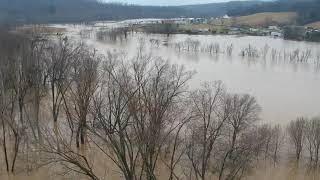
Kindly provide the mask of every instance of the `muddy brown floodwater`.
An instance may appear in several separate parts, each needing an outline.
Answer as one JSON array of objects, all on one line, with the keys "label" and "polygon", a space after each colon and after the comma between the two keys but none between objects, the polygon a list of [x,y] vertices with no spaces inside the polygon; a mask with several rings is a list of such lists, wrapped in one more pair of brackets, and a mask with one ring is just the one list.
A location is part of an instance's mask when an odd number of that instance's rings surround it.
[{"label": "muddy brown floodwater", "polygon": [[[197,72],[190,83],[190,89],[198,88],[202,82],[219,80],[223,81],[229,91],[236,93],[247,93],[256,97],[263,110],[261,116],[262,122],[277,124],[285,124],[298,116],[320,116],[320,43],[297,42],[267,37],[240,36],[232,36],[226,35],[222,36],[206,35],[197,36],[181,35],[161,35],[138,33],[129,33],[127,39],[123,38],[115,41],[107,40],[97,40],[96,32],[105,31],[105,27],[99,27],[79,25],[52,25],[52,26],[66,29],[65,35],[69,36],[71,40],[82,41],[87,43],[89,47],[97,49],[102,55],[108,51],[114,51],[125,53],[131,58],[135,55],[139,46],[143,45],[143,49],[147,52],[177,64],[185,65],[188,70],[193,70]],[[280,165],[274,167],[268,162],[261,161],[247,179],[251,180],[284,179],[303,179],[312,180],[319,179],[319,173],[310,173],[302,166],[288,162],[289,158],[282,161]],[[56,175],[53,170],[61,167],[56,164],[26,173],[20,172],[15,175],[0,174],[0,179],[9,180],[66,179],[65,177]],[[92,148],[85,153],[94,160],[94,171],[106,175],[106,179],[122,179],[119,175],[119,170],[115,170],[115,165],[108,159],[102,157],[96,149]],[[166,179],[166,169],[160,167],[158,174],[164,174],[163,179]],[[67,176],[71,179],[81,179],[77,173]],[[117,25],[106,22],[103,26],[112,27]],[[285,146],[281,151],[290,151],[290,146]],[[4,161],[1,153],[0,155],[0,161]],[[24,162],[19,162],[20,166],[24,166]]]},{"label": "muddy brown floodwater", "polygon": [[[140,41],[143,41],[145,51],[149,51],[156,55],[169,60],[174,63],[185,65],[189,70],[196,70],[196,74],[190,83],[190,88],[196,88],[203,82],[207,81],[222,80],[225,84],[229,91],[237,93],[247,93],[256,97],[263,110],[261,116],[262,122],[284,124],[298,116],[316,116],[320,115],[319,106],[320,108],[320,43],[290,41],[281,39],[276,39],[269,37],[218,35],[185,35],[179,34],[170,36],[138,33],[129,34],[127,39],[119,40],[117,42],[105,41],[98,41],[95,35],[102,28],[93,26],[53,25],[59,27],[63,27],[67,29],[66,35],[70,36],[77,40],[86,42],[92,47],[98,49],[100,53],[104,53],[109,50],[125,51],[129,56],[133,56],[137,50]],[[186,48],[186,42],[196,42],[197,50]],[[252,57],[242,55],[245,49],[250,49],[253,53]],[[216,53],[209,52],[208,48],[209,46],[218,48]],[[80,36],[80,32],[88,32],[87,37]],[[232,46],[232,52],[227,52]]]}]

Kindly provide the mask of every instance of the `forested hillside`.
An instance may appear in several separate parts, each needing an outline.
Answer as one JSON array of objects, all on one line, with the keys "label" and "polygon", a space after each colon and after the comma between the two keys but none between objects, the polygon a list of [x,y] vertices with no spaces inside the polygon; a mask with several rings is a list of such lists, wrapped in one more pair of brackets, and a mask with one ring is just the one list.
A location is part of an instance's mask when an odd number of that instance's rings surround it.
[{"label": "forested hillside", "polygon": [[82,0],[8,0],[0,0],[0,19],[2,23],[15,22],[26,23],[69,22],[73,22],[99,20],[114,20],[131,18],[152,17],[177,17],[186,14],[186,10],[176,7],[158,7],[146,6],[126,5],[115,3],[111,3],[105,4],[94,1]]},{"label": "forested hillside", "polygon": [[213,17],[222,16],[233,9],[244,9],[262,3],[258,1],[238,1],[223,3],[217,3],[182,6],[147,6],[129,5],[117,3],[102,3],[95,0],[16,0],[0,0],[0,24],[31,23],[79,22],[83,22],[97,20],[115,20],[139,18],[162,18],[187,17]]},{"label": "forested hillside", "polygon": [[0,0],[0,24],[4,25],[22,23],[52,23],[75,22],[82,22],[102,20],[115,20],[139,18],[163,18],[186,17],[215,17],[222,16],[226,14],[233,16],[240,16],[263,12],[298,12],[298,23],[303,24],[311,23],[320,20],[320,0],[296,0],[292,1],[286,0],[282,0],[270,2],[260,1],[235,1],[223,3],[217,3],[193,5],[181,6],[149,6],[129,5],[117,3],[102,3],[95,0]]}]

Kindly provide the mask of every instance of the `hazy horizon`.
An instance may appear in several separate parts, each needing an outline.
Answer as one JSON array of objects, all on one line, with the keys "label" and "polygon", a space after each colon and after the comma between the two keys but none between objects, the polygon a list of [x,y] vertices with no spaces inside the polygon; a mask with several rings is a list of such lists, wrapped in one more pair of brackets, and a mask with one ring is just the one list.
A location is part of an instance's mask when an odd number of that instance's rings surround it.
[{"label": "hazy horizon", "polygon": [[245,0],[103,0],[101,1],[110,2],[117,2],[130,4],[143,5],[162,6],[170,6],[185,5],[200,4],[211,3],[215,3],[233,1],[247,1]]}]

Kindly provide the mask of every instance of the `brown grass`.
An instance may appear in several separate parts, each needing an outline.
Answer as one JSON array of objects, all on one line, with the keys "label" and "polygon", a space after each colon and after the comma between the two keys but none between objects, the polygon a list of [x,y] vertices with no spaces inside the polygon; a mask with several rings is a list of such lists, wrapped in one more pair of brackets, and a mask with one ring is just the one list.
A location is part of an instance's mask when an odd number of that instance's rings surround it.
[{"label": "brown grass", "polygon": [[17,29],[18,32],[29,33],[46,34],[51,34],[62,33],[66,31],[66,29],[64,28],[51,27],[47,26],[35,25],[37,26],[29,26],[21,27]]},{"label": "brown grass", "polygon": [[214,24],[223,24],[228,26],[233,25],[240,25],[255,26],[274,25],[283,25],[294,24],[298,15],[294,12],[282,12],[278,13],[270,12],[265,12],[263,13],[259,13],[246,16],[241,16],[223,20],[218,20],[214,21]]},{"label": "brown grass", "polygon": [[180,25],[180,28],[185,30],[200,29],[210,29],[214,28],[214,25],[210,24],[187,24],[185,25]]},{"label": "brown grass", "polygon": [[310,27],[318,29],[320,29],[320,21],[316,22],[305,25],[306,27]]}]

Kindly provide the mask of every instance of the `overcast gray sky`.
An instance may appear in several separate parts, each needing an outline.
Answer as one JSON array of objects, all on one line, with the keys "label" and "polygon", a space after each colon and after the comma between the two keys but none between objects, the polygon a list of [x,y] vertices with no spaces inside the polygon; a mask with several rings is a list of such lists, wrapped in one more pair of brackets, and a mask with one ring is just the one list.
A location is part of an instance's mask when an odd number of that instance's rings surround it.
[{"label": "overcast gray sky", "polygon": [[179,5],[194,4],[207,3],[222,2],[231,1],[229,0],[105,0],[103,1],[112,2],[122,2],[130,4],[148,5]]}]

